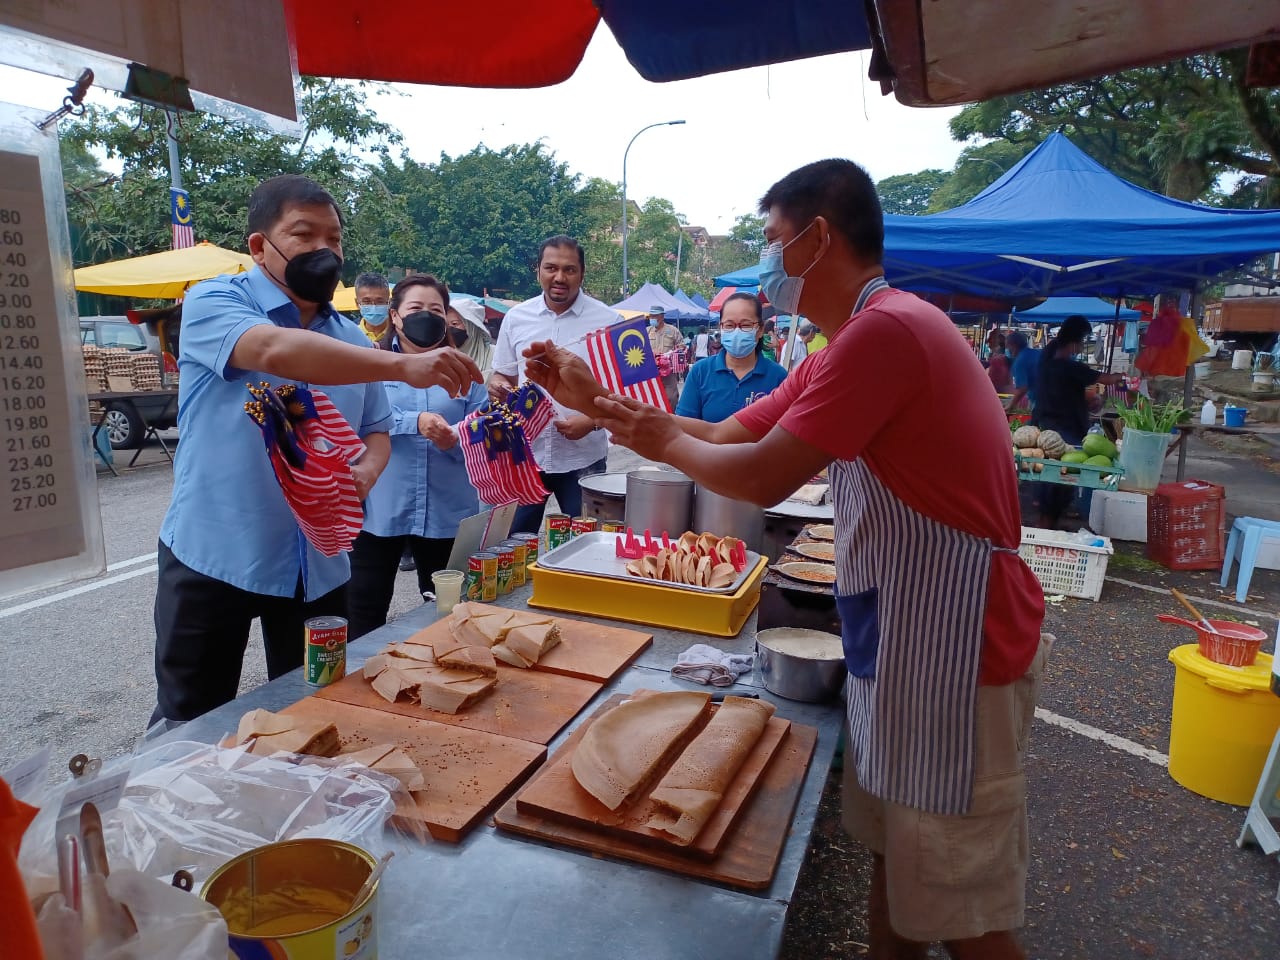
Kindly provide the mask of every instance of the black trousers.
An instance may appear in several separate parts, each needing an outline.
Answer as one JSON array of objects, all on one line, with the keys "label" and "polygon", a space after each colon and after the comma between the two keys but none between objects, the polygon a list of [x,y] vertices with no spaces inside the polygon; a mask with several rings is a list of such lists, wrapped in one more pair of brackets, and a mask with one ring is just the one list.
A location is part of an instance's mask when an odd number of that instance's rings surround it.
[{"label": "black trousers", "polygon": [[349,625],[348,638],[355,639],[385,624],[393,595],[400,560],[407,548],[414,558],[420,592],[434,591],[431,574],[446,567],[453,545],[453,538],[425,538],[409,535],[380,538],[362,530],[356,539],[351,555],[351,576],[347,594]]},{"label": "black trousers", "polygon": [[155,669],[157,684],[157,707],[151,723],[161,720],[188,721],[236,698],[252,619],[261,620],[269,679],[274,679],[301,666],[304,659],[304,620],[321,615],[346,616],[345,586],[309,602],[303,601],[301,583],[294,597],[286,598],[252,593],[187,568],[162,541],[158,546],[158,582],[154,613],[156,633]]}]

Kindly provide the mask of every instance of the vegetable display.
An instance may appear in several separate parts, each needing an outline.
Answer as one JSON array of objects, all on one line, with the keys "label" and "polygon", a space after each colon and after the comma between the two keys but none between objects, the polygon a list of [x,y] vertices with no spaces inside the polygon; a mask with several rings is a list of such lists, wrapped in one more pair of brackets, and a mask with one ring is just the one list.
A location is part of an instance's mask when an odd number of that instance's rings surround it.
[{"label": "vegetable display", "polygon": [[1132,406],[1126,406],[1117,402],[1113,403],[1113,409],[1123,421],[1126,429],[1157,433],[1169,433],[1178,425],[1189,422],[1190,413],[1178,398],[1161,405],[1155,405],[1146,396],[1139,396]]}]

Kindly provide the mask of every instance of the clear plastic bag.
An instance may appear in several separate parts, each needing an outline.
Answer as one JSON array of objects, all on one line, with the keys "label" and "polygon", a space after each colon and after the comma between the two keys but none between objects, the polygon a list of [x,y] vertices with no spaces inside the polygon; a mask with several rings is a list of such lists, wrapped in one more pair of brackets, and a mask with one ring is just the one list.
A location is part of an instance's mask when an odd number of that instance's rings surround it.
[{"label": "clear plastic bag", "polygon": [[[102,811],[103,829],[111,867],[129,867],[167,883],[178,869],[190,871],[198,889],[214,869],[238,855],[272,842],[303,837],[318,837],[348,841],[379,856],[384,845],[383,833],[398,804],[411,805],[413,801],[397,780],[339,758],[326,759],[283,754],[262,758],[244,750],[185,741],[161,744],[117,763],[128,765],[129,777],[118,807]],[[24,839],[20,862],[32,896],[56,889],[55,835],[60,795],[40,813]],[[419,840],[429,839],[424,829],[413,834]],[[103,773],[119,768],[113,763]]]}]

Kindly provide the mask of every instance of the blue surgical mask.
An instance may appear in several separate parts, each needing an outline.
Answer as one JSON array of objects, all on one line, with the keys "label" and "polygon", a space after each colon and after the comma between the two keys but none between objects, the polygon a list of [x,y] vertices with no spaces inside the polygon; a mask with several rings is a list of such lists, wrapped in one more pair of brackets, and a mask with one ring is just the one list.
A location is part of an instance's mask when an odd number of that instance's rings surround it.
[{"label": "blue surgical mask", "polygon": [[654,318],[648,318],[648,324],[649,328],[656,328],[659,322]]},{"label": "blue surgical mask", "polygon": [[795,315],[798,311],[804,276],[817,264],[817,258],[810,264],[801,275],[793,277],[786,273],[783,263],[783,250],[813,226],[812,222],[786,244],[776,241],[766,246],[761,256],[760,288],[778,313],[786,315]]},{"label": "blue surgical mask", "polygon": [[755,350],[757,342],[756,331],[744,329],[731,329],[723,331],[720,342],[728,354],[736,358],[743,358],[749,355]]},{"label": "blue surgical mask", "polygon": [[366,323],[371,326],[380,326],[387,321],[389,313],[389,305],[385,304],[378,305],[361,305],[359,309],[361,316]]}]

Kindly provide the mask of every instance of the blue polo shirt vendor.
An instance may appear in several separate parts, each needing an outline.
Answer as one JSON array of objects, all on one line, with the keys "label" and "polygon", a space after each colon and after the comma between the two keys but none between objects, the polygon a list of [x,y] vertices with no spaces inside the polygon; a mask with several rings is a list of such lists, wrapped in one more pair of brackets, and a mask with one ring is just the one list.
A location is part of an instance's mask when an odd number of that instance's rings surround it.
[{"label": "blue polo shirt vendor", "polygon": [[730,295],[722,306],[720,323],[722,351],[696,362],[689,372],[676,409],[677,415],[714,423],[726,420],[755,401],[769,394],[785,380],[787,372],[781,365],[764,356],[762,348],[763,328],[761,303],[753,294],[742,292]]},{"label": "blue polo shirt vendor", "polygon": [[246,273],[197,284],[185,301],[180,357],[179,428],[183,437],[175,459],[172,499],[160,531],[155,608],[157,704],[152,720],[188,721],[236,697],[252,620],[261,621],[268,677],[273,679],[302,665],[304,621],[317,615],[346,615],[345,587],[351,571],[346,554],[325,557],[306,541],[275,478],[258,426],[244,412],[249,384],[314,386],[326,394],[367,446],[351,469],[362,500],[387,465],[393,416],[382,382],[395,379],[420,388],[440,386],[452,396],[465,395],[482,376],[472,360],[451,347],[419,355],[374,349],[356,324],[334,311],[330,302],[342,271],[343,218],[332,196],[309,178],[287,174],[262,182],[249,198],[247,246],[256,266]]}]

